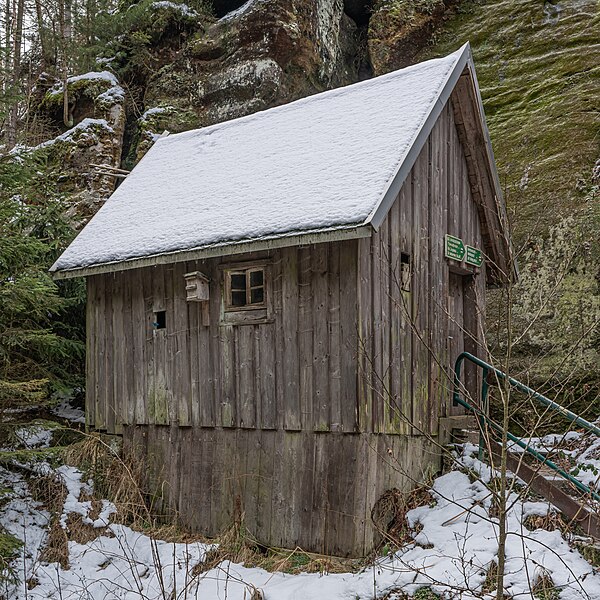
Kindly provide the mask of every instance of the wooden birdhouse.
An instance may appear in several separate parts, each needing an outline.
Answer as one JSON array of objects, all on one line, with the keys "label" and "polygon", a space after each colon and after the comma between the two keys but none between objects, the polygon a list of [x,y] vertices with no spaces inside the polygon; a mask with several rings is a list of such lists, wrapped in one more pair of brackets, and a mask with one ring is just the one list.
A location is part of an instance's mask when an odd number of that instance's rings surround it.
[{"label": "wooden birdhouse", "polygon": [[200,270],[184,274],[186,286],[186,297],[187,301],[205,302],[209,300],[209,280]]}]

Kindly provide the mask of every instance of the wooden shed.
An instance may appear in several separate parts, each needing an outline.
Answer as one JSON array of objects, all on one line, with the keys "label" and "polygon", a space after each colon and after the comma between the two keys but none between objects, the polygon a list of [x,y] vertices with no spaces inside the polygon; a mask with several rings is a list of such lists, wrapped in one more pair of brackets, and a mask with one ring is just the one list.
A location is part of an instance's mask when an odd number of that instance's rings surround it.
[{"label": "wooden shed", "polygon": [[509,247],[502,200],[470,51],[468,44],[450,56],[425,62],[390,74],[211,127],[160,138],[52,268],[56,277],[87,277],[87,423],[91,428],[119,435],[146,466],[150,485],[165,508],[192,530],[213,536],[243,514],[245,525],[261,544],[345,555],[362,555],[370,549],[377,535],[370,516],[379,497],[389,488],[410,489],[427,471],[441,467],[437,444],[441,421],[457,413],[450,400],[451,364],[464,348],[476,353],[482,340],[486,284],[501,284],[510,278]]}]

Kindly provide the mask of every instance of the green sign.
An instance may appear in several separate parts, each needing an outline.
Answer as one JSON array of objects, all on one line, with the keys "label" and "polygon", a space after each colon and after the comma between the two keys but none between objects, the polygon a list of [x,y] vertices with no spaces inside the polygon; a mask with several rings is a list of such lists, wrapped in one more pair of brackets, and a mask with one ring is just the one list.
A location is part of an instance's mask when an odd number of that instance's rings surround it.
[{"label": "green sign", "polygon": [[447,234],[445,237],[445,256],[450,259],[461,261],[465,258],[466,250],[464,243],[460,238]]},{"label": "green sign", "polygon": [[465,262],[469,264],[477,267],[481,266],[483,262],[483,258],[482,251],[476,248],[466,245],[466,255]]}]

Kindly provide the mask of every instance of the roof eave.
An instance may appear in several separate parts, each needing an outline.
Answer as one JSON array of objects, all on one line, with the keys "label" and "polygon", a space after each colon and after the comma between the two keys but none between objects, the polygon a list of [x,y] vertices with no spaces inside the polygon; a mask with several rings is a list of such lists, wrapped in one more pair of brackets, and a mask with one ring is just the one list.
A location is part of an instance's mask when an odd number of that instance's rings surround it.
[{"label": "roof eave", "polygon": [[303,232],[292,232],[288,234],[265,237],[257,239],[223,243],[184,250],[163,253],[120,261],[109,262],[82,267],[61,270],[53,266],[50,270],[53,279],[58,280],[75,278],[166,264],[224,256],[228,256],[251,252],[256,252],[280,248],[370,237],[373,231],[371,224],[354,224],[321,230],[315,230]]}]

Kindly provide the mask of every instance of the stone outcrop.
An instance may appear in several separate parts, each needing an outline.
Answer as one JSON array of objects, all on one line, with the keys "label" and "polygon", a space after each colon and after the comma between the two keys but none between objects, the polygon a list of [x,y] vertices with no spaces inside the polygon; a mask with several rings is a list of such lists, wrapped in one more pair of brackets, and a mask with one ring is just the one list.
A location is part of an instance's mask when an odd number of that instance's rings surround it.
[{"label": "stone outcrop", "polygon": [[20,147],[16,151],[22,155],[26,154],[39,156],[43,155],[58,173],[59,189],[69,195],[74,213],[84,218],[91,216],[114,189],[117,179],[90,165],[108,165],[114,167],[120,166],[125,124],[125,92],[114,75],[106,70],[72,77],[67,80],[68,124],[64,124],[64,84],[43,75],[38,85],[31,106],[32,114],[45,121],[48,130],[56,132],[56,136],[35,146]]},{"label": "stone outcrop", "polygon": [[191,126],[202,126],[241,116],[323,90],[356,81],[358,74],[357,49],[357,27],[345,13],[343,0],[254,0],[220,19],[188,41],[174,61],[166,65],[149,80],[145,97],[146,107],[167,105],[176,108],[161,123],[174,132]]}]

